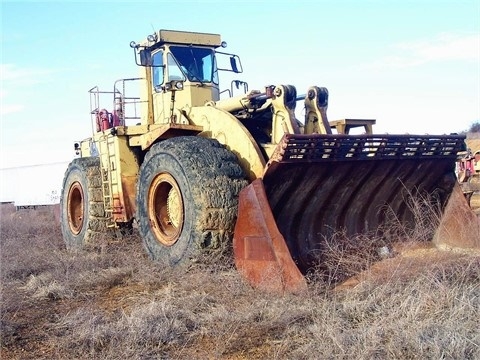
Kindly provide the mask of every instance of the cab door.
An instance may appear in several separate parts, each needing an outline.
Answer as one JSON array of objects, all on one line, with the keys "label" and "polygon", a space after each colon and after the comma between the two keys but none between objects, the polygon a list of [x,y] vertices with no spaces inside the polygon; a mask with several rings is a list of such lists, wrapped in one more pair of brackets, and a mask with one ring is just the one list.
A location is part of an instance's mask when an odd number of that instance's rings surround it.
[{"label": "cab door", "polygon": [[185,81],[186,79],[184,75],[178,66],[171,54],[168,53],[161,49],[160,50],[152,54],[152,93],[154,108],[154,123],[159,124],[170,123],[172,100],[172,91],[165,91],[165,84],[173,80]]}]

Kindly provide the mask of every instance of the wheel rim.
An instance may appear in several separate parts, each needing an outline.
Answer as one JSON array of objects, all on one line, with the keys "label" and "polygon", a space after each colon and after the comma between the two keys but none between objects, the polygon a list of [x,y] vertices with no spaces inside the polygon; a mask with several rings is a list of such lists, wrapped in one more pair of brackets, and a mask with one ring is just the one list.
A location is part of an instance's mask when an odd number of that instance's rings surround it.
[{"label": "wheel rim", "polygon": [[152,182],[148,192],[148,215],[153,233],[158,241],[163,245],[170,246],[176,243],[181,233],[184,217],[184,210],[182,196],[178,185],[174,178],[169,174],[165,173],[161,173],[156,176]]},{"label": "wheel rim", "polygon": [[76,182],[72,184],[69,190],[67,200],[67,205],[68,223],[71,231],[74,235],[78,235],[83,227],[84,217],[84,197],[83,190],[80,183]]}]

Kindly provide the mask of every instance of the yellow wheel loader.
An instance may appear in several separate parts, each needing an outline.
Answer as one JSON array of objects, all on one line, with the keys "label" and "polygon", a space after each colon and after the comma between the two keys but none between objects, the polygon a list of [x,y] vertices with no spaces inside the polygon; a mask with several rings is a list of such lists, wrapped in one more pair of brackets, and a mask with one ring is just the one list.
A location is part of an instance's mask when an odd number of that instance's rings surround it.
[{"label": "yellow wheel loader", "polygon": [[[134,219],[149,257],[171,267],[189,261],[205,251],[232,241],[236,267],[252,285],[271,291],[302,291],[307,286],[303,275],[319,260],[315,255],[328,237],[340,231],[349,236],[368,233],[382,234],[392,218],[406,226],[414,225],[415,218],[409,206],[409,196],[415,193],[430,198],[433,205],[446,213],[451,203],[468,213],[462,194],[456,191],[455,164],[458,152],[464,149],[464,137],[456,135],[375,135],[372,130],[375,120],[347,119],[327,121],[328,92],[326,88],[313,86],[300,96],[293,85],[269,85],[261,90],[249,90],[246,82],[233,80],[230,89],[220,91],[219,72],[241,73],[242,68],[239,56],[221,51],[226,45],[217,34],[161,30],[150,35],[140,43],[130,42],[141,77],[117,80],[111,91],[102,91],[97,87],[90,89],[92,137],[75,144],[76,157],[69,166],[63,182],[61,228],[67,247],[81,247],[109,229],[130,228]],[[465,236],[459,240],[452,234],[451,215],[435,236],[451,245],[479,247],[479,236]],[[295,107],[300,100],[304,104],[305,120],[296,120]],[[364,131],[354,136],[352,129]]]}]

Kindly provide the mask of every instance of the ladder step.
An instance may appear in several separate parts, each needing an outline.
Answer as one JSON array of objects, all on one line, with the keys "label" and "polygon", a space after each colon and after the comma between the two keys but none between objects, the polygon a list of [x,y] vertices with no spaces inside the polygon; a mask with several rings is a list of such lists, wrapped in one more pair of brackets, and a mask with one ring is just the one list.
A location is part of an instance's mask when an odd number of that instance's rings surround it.
[{"label": "ladder step", "polygon": [[119,200],[118,195],[113,194],[113,187],[120,184],[116,181],[112,181],[112,171],[115,171],[114,167],[116,163],[116,156],[115,151],[111,152],[111,145],[115,145],[115,138],[107,136],[99,140],[99,147],[101,159],[105,160],[105,164],[102,163],[100,168],[102,180],[102,188],[104,208],[105,213],[109,219],[107,226],[109,228],[117,226],[113,220],[113,214],[122,214],[123,207],[114,206],[116,200]]}]

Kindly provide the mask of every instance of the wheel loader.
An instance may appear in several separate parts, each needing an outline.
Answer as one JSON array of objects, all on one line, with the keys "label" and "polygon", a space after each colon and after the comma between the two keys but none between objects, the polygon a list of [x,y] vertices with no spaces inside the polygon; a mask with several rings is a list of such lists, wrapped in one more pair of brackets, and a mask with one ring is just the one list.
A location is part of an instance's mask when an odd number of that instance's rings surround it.
[{"label": "wheel loader", "polygon": [[[466,236],[460,240],[451,235],[452,223],[448,212],[458,213],[458,207],[468,213],[462,194],[456,191],[455,164],[458,152],[464,149],[464,137],[457,135],[397,135],[373,134],[374,119],[345,119],[328,121],[327,114],[329,92],[325,87],[312,86],[300,95],[293,85],[268,85],[262,90],[249,90],[246,82],[234,80],[228,89],[220,90],[219,73],[241,74],[242,66],[239,56],[222,51],[226,44],[218,34],[158,30],[140,42],[130,42],[140,73],[139,77],[116,80],[111,90],[90,89],[92,136],[75,144],[76,157],[69,165],[63,182],[61,226],[64,239],[68,248],[80,247],[111,229],[128,229],[134,221],[149,257],[168,266],[175,266],[194,260],[203,252],[231,243],[237,270],[255,287],[276,292],[300,292],[306,288],[305,275],[318,259],[315,254],[327,238],[340,231],[349,236],[370,233],[382,234],[391,218],[409,227],[415,220],[407,200],[413,193],[430,197],[446,218],[435,235],[439,242],[471,248],[480,246],[478,236]],[[298,121],[295,111],[298,101],[304,105],[304,120]]]}]

